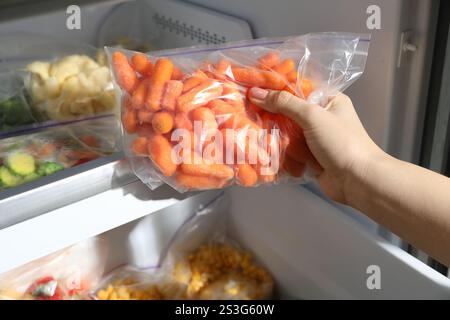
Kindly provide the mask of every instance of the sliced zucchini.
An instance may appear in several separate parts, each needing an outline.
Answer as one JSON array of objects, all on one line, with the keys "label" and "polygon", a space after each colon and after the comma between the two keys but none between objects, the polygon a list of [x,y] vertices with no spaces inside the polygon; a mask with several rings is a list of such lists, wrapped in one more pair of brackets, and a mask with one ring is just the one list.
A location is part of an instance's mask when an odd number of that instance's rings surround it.
[{"label": "sliced zucchini", "polygon": [[6,164],[11,171],[16,174],[21,176],[25,176],[35,172],[36,168],[35,161],[33,157],[26,153],[20,152],[11,155],[7,158],[6,163]]},{"label": "sliced zucchini", "polygon": [[2,183],[5,187],[14,187],[22,183],[23,181],[21,177],[14,174],[7,168],[5,166],[1,166],[3,167],[0,167],[0,179]]}]

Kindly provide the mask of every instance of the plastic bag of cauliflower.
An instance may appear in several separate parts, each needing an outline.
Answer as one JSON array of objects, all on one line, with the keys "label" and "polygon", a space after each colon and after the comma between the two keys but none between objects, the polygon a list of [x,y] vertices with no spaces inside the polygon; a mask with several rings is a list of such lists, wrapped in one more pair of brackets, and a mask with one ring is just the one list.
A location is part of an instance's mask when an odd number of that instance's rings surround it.
[{"label": "plastic bag of cauliflower", "polygon": [[251,252],[241,247],[227,236],[225,208],[228,201],[224,201],[225,194],[221,193],[218,197],[195,211],[176,232],[167,249],[161,257],[158,264],[138,269],[130,266],[122,267],[111,272],[93,294],[94,298],[102,300],[117,300],[126,299],[149,300],[175,299],[222,300],[259,300],[272,298],[274,282],[269,272],[257,263]]},{"label": "plastic bag of cauliflower", "polygon": [[49,119],[54,120],[67,120],[80,117],[100,114],[114,111],[115,102],[115,95],[110,73],[109,68],[103,64],[101,55],[94,59],[86,55],[75,54],[63,57],[53,61],[35,61],[27,65],[26,69],[30,74],[28,81],[28,86],[34,107],[42,114]]}]

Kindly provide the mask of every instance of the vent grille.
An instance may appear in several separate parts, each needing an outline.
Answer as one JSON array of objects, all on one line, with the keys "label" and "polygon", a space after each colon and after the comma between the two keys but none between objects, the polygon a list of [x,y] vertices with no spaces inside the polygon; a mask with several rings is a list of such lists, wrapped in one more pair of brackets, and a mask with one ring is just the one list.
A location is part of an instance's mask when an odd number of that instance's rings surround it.
[{"label": "vent grille", "polygon": [[178,20],[174,20],[169,17],[168,19],[165,15],[157,14],[157,13],[153,15],[153,19],[157,26],[163,30],[174,33],[185,38],[189,38],[196,41],[200,43],[209,44],[219,44],[227,42],[226,37],[213,33],[211,34],[208,30],[204,30],[195,26],[191,24],[189,26],[186,22],[181,22]]}]

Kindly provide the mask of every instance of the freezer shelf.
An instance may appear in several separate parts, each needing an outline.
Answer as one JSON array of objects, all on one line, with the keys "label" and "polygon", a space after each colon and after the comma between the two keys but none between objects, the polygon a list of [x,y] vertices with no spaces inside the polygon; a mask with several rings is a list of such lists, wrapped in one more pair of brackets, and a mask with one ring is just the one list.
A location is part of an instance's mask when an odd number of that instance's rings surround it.
[{"label": "freezer shelf", "polygon": [[[369,234],[336,206],[325,202],[305,187],[280,186],[249,189],[234,187],[227,190],[225,199],[228,203],[219,210],[227,216],[227,227],[228,235],[245,249],[253,253],[257,259],[274,277],[277,297],[287,299],[450,299],[450,280],[404,251],[380,238]],[[159,258],[169,246],[176,231],[193,212],[192,210],[215,195],[201,194],[190,199],[189,207],[180,203],[154,214],[109,231],[103,235],[114,249],[109,251],[107,271],[126,263],[140,267],[158,264]],[[367,286],[368,273],[367,268],[372,265],[379,266],[381,271],[381,290],[369,290]]]}]

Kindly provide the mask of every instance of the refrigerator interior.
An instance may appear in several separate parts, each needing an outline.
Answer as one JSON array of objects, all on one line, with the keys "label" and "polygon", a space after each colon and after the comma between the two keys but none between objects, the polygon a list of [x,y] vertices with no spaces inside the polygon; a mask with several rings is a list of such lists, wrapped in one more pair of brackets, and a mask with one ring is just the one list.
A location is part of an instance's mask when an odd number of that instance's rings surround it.
[{"label": "refrigerator interior", "polygon": [[[349,92],[368,131],[383,148],[406,160],[417,161],[418,134],[421,130],[422,95],[428,70],[427,59],[431,44],[433,3],[427,0],[387,0],[371,1],[345,0],[345,5],[326,1],[289,1],[267,2],[263,9],[255,8],[253,1],[191,1],[201,7],[182,2],[181,7],[170,1],[156,0],[143,1],[152,19],[145,22],[152,32],[147,34],[133,33],[142,25],[113,23],[104,28],[108,17],[114,17],[120,7],[127,13],[127,1],[113,0],[83,5],[82,30],[69,30],[63,27],[67,16],[64,9],[0,22],[0,33],[37,32],[100,46],[111,40],[102,30],[128,30],[131,34],[156,43],[162,48],[247,39],[253,37],[276,36],[329,30],[357,32],[367,32],[364,13],[369,3],[376,2],[383,11],[382,29],[372,32],[372,43],[365,75]],[[259,261],[271,271],[275,278],[278,298],[449,298],[450,281],[396,246],[378,237],[378,225],[351,210],[326,201],[311,187],[277,186],[252,190],[233,188],[226,191],[224,213],[228,219],[230,236],[255,254]],[[100,159],[15,189],[0,195],[0,253],[0,273],[90,237],[102,234],[110,241],[109,270],[124,263],[141,264],[143,259],[157,259],[175,231],[195,208],[217,196],[219,192],[206,192],[199,194],[179,194],[166,186],[152,192],[135,178],[119,152],[112,157]],[[421,50],[405,66],[397,67],[399,34],[410,28],[416,30],[416,42]],[[382,271],[382,290],[367,290],[367,267],[371,265],[379,265]],[[279,12],[284,18],[272,24],[271,12]],[[408,101],[408,113],[398,105],[397,101]],[[400,117],[405,117],[405,125],[399,126]],[[350,21],[349,16],[357,17],[357,23]]]}]

